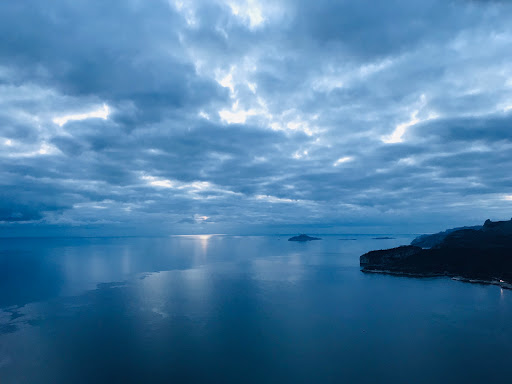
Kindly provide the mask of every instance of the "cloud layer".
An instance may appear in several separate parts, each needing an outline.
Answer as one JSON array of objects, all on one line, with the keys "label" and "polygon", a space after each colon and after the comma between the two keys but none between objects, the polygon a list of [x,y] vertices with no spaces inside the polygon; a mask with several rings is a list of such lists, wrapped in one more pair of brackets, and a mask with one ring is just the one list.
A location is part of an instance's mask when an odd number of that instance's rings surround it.
[{"label": "cloud layer", "polygon": [[0,9],[0,109],[0,231],[5,235],[64,233],[96,234],[107,233],[127,234],[284,232],[305,229],[321,232],[388,232],[429,231],[493,218],[508,219],[512,208],[512,63],[512,4],[504,1],[416,1],[394,0],[376,4],[372,1],[269,1],[265,0],[115,1],[56,0],[49,3],[33,0],[1,3]]}]

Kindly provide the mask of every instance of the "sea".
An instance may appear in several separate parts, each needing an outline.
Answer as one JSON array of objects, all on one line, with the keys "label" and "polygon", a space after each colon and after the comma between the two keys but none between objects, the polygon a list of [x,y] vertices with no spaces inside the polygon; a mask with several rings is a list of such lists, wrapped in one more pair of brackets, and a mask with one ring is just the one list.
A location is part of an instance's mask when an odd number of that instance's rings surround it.
[{"label": "sea", "polygon": [[317,241],[301,243],[287,241],[289,236],[253,236],[199,235],[152,238],[122,237],[114,238],[0,238],[0,384],[120,383],[512,383],[512,292],[496,286],[471,284],[444,278],[415,278],[362,273],[359,266],[359,256],[368,251],[408,244],[414,236],[402,235],[389,239],[375,239],[376,235],[328,235]]}]

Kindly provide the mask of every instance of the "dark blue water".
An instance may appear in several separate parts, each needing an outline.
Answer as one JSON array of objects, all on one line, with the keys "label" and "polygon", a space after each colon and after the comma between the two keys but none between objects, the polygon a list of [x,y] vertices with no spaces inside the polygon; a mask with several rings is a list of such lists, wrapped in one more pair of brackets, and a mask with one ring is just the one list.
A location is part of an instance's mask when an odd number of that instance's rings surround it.
[{"label": "dark blue water", "polygon": [[328,236],[323,240],[303,244],[286,241],[286,237],[256,237],[205,236],[199,237],[80,239],[0,239],[0,383],[220,383],[467,383],[512,382],[512,293],[493,286],[474,285],[443,278],[420,279],[364,274],[359,271],[359,255],[369,250],[389,247],[409,242],[410,238],[374,240],[369,236]]}]

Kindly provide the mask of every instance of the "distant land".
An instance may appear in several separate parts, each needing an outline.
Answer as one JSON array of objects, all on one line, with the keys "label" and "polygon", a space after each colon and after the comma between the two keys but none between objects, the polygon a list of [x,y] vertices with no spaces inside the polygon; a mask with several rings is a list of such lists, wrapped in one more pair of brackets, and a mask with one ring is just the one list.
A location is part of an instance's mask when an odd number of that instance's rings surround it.
[{"label": "distant land", "polygon": [[411,244],[389,249],[372,251],[360,256],[360,263],[363,272],[374,273],[383,273],[419,277],[447,276],[459,280],[478,283],[499,285],[504,288],[512,289],[512,220],[494,222],[487,220],[483,226],[457,228],[438,233],[433,235],[421,236],[413,240]]},{"label": "distant land", "polygon": [[289,238],[288,241],[304,242],[308,241],[317,240],[321,240],[321,238],[313,237],[304,234],[300,234],[300,235]]},{"label": "distant land", "polygon": [[379,240],[383,240],[392,239],[396,239],[393,237],[389,237],[385,236],[383,237],[375,237],[372,239]]},{"label": "distant land", "polygon": [[461,230],[470,229],[478,230],[482,228],[481,224],[480,226],[471,226],[459,227],[445,230],[445,231],[433,234],[427,235],[422,235],[415,238],[410,244],[424,248],[430,248],[440,243],[444,240],[446,236],[453,232]]}]

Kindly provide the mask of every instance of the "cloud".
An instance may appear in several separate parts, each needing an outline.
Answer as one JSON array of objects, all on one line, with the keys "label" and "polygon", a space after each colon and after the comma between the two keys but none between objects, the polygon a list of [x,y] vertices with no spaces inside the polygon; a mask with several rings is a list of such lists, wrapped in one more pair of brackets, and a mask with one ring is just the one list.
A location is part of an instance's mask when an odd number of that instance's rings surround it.
[{"label": "cloud", "polygon": [[4,230],[23,235],[24,231],[68,231],[92,227],[125,233],[185,233],[189,231],[236,232],[272,232],[303,225],[326,228],[387,226],[397,231],[424,231],[500,217],[510,206],[511,180],[503,170],[511,167],[512,71],[507,53],[512,50],[511,3],[495,1],[416,1],[394,0],[380,4],[370,1],[283,1],[278,3],[264,0],[114,1],[57,0],[49,4],[34,0],[1,3],[0,9],[0,58],[0,185],[1,191],[0,219]]}]

